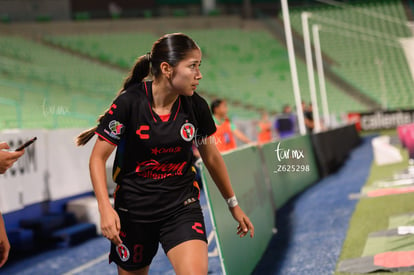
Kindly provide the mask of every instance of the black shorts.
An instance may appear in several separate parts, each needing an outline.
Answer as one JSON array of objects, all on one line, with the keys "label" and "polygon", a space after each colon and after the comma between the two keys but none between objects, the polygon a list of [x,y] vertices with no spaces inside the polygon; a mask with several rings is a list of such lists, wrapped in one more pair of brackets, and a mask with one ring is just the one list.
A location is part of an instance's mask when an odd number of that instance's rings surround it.
[{"label": "black shorts", "polygon": [[144,267],[150,265],[153,258],[156,254],[160,242],[166,255],[171,248],[189,240],[201,240],[207,242],[206,233],[203,214],[198,200],[197,201],[183,207],[179,212],[165,220],[152,223],[145,223],[131,222],[128,217],[128,213],[121,211],[117,211],[121,221],[121,228],[120,237],[123,243],[117,247],[111,243],[111,249],[109,257],[110,262],[114,262],[123,269],[131,271],[139,269]]}]

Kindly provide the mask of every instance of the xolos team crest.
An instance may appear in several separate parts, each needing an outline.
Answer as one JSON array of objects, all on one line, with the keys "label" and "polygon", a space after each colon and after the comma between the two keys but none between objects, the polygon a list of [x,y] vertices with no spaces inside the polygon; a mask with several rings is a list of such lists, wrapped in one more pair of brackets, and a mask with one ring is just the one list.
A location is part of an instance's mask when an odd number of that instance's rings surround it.
[{"label": "xolos team crest", "polygon": [[130,257],[130,253],[127,247],[123,244],[120,245],[116,248],[118,256],[120,257],[121,261],[126,262]]},{"label": "xolos team crest", "polygon": [[190,141],[194,138],[195,132],[195,128],[193,124],[186,122],[188,123],[183,124],[180,131],[181,135],[182,138],[186,141]]}]

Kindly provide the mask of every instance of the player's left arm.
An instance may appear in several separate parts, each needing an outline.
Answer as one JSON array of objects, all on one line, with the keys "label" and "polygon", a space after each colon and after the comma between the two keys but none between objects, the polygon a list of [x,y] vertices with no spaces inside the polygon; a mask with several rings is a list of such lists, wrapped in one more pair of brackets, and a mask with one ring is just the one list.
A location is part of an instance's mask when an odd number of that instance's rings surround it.
[{"label": "player's left arm", "polygon": [[[216,147],[215,143],[215,139],[212,135],[201,142],[198,148],[203,162],[223,197],[226,201],[230,198],[236,196],[233,190],[225,163],[220,153]],[[239,224],[237,229],[237,233],[240,237],[244,237],[250,230],[250,237],[254,237],[254,227],[247,215],[243,211],[238,204],[233,207],[229,207],[230,212],[234,218]]]}]

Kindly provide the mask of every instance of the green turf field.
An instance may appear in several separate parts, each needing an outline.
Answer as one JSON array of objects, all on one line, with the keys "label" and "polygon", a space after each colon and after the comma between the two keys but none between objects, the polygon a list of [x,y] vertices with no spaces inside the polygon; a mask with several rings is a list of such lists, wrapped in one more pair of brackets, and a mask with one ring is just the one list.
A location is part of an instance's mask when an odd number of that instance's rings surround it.
[{"label": "green turf field", "polygon": [[[342,260],[361,257],[367,239],[368,233],[384,230],[388,228],[388,221],[390,216],[414,211],[414,193],[394,195],[372,198],[362,198],[357,205],[350,221],[348,232],[339,258],[338,263]],[[380,166],[376,165],[374,161],[372,165],[369,178],[367,179],[366,186],[372,185],[375,181],[390,177],[395,173],[407,168],[408,162],[408,155],[407,151],[401,148],[403,158],[403,162],[395,164]],[[397,272],[392,274],[414,274],[411,272]],[[376,272],[375,274],[390,274],[389,272]],[[348,273],[335,272],[334,274],[348,274]],[[392,132],[388,132],[390,135]]]}]

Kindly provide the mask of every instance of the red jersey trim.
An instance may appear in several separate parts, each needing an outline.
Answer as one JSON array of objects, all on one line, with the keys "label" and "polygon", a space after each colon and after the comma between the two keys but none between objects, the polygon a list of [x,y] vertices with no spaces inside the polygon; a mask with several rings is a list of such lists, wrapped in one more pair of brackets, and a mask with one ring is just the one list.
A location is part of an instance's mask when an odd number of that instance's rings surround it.
[{"label": "red jersey trim", "polygon": [[[149,109],[154,120],[154,122],[157,122],[157,120],[152,110],[150,99],[148,91],[146,82],[144,82],[145,89],[148,100]],[[177,110],[175,115],[173,119],[174,120],[175,120],[180,110],[181,106],[181,99],[179,96],[178,99],[179,100]],[[170,115],[168,115],[168,119],[164,120],[165,116],[162,116],[162,118],[159,114],[160,119],[164,122],[168,121],[170,117]]]},{"label": "red jersey trim", "polygon": [[165,115],[159,115],[160,119],[164,122],[168,121],[170,117],[171,114],[167,114]]},{"label": "red jersey trim", "polygon": [[149,109],[154,120],[154,122],[158,122],[157,121],[153,113],[151,105],[149,98],[149,96],[146,82],[144,80],[144,84],[147,97],[148,101]]},{"label": "red jersey trim", "polygon": [[118,145],[112,142],[108,139],[99,133],[97,132],[94,133],[96,134],[101,138],[112,145],[116,146]]},{"label": "red jersey trim", "polygon": [[175,120],[179,112],[181,105],[181,99],[179,96],[178,101],[179,99],[179,104],[175,115],[173,120]]}]

